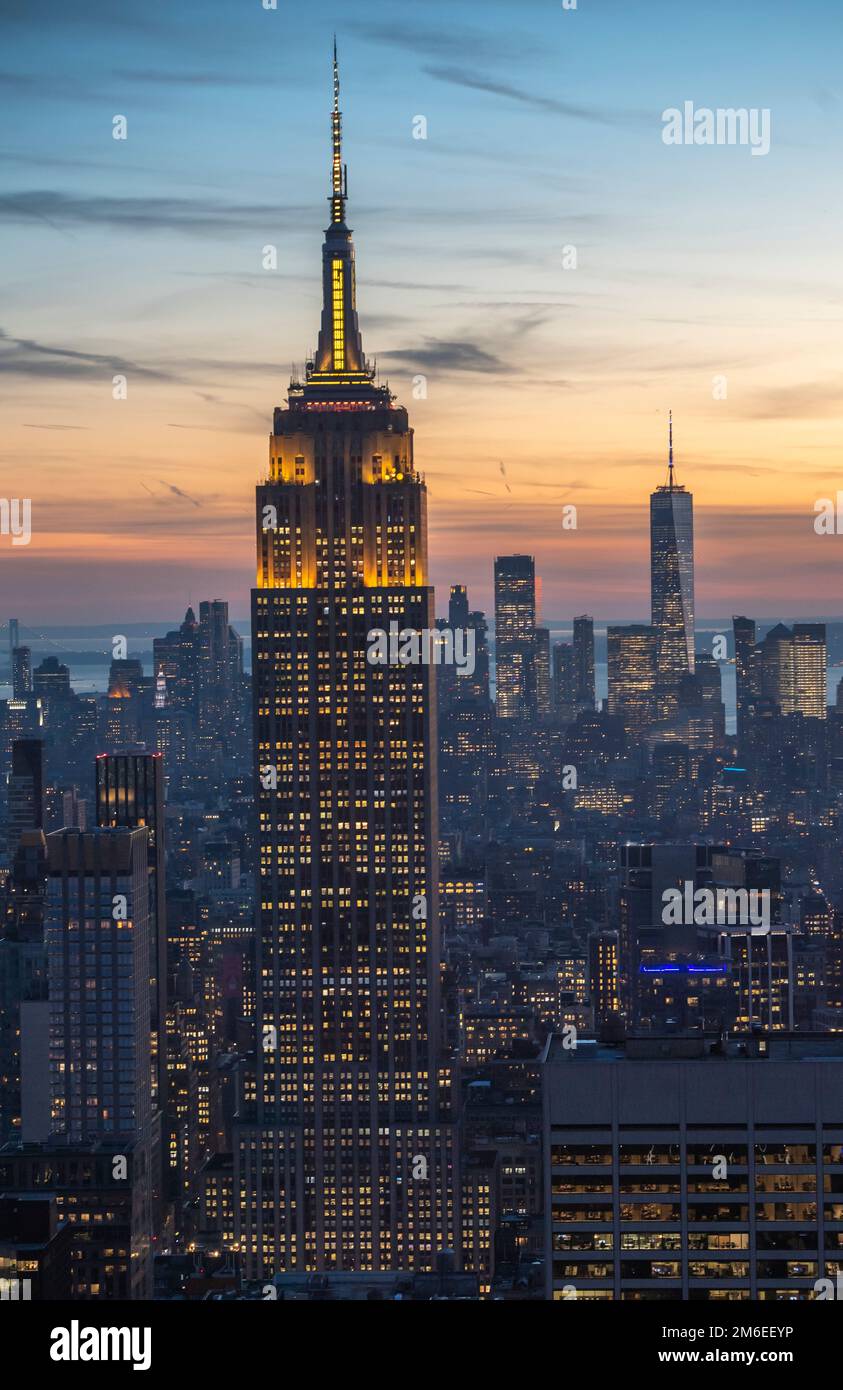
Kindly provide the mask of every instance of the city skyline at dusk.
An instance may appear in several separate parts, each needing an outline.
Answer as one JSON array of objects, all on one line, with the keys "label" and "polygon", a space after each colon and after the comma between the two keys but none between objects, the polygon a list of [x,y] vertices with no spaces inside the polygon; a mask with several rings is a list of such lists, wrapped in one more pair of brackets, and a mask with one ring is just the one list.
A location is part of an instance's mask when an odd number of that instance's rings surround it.
[{"label": "city skyline at dusk", "polygon": [[836,583],[843,545],[836,153],[842,107],[831,1],[714,4],[685,16],[659,0],[644,12],[618,0],[402,6],[389,0],[283,8],[287,0],[132,1],[0,2],[15,59],[0,81],[19,122],[0,158],[0,219],[7,244],[0,366],[4,410],[0,642],[0,1313],[52,1362],[105,1361],[233,1380],[262,1328],[307,1330],[293,1304],[314,1303],[330,1328],[336,1303],[550,1303],[568,1338],[628,1379],[632,1363],[805,1364],[822,1350],[813,1303],[843,1298],[843,625]]},{"label": "city skyline at dusk", "polygon": [[[607,618],[640,617],[647,609],[647,495],[665,476],[668,408],[674,411],[678,479],[694,491],[697,528],[697,610],[703,616],[750,610],[762,618],[830,611],[840,539],[814,533],[815,501],[837,495],[839,274],[833,254],[838,186],[824,177],[820,154],[842,119],[831,45],[784,3],[759,33],[763,6],[710,6],[672,32],[665,4],[635,16],[622,4],[563,11],[487,6],[480,26],[468,5],[406,18],[398,7],[238,13],[223,4],[122,16],[88,2],[41,33],[36,5],[9,16],[18,72],[5,90],[26,141],[2,152],[0,212],[8,249],[0,366],[6,425],[3,458],[10,495],[32,497],[33,540],[4,557],[10,606],[25,621],[137,621],[181,612],[189,595],[222,590],[244,612],[253,567],[247,493],[259,472],[270,422],[266,399],[283,404],[290,367],[312,352],[320,269],[313,248],[325,215],[319,147],[326,82],[323,34],[336,26],[346,79],[350,218],[358,243],[363,343],[401,403],[413,409],[417,459],[429,485],[431,574],[441,611],[449,583],[463,581],[490,611],[493,555],[507,549],[535,553],[546,616],[591,609]],[[747,148],[675,148],[662,142],[662,111],[693,97],[697,104],[770,108],[771,151],[757,160]],[[296,72],[270,70],[266,54],[296,49]],[[577,506],[577,530],[562,529],[563,507]],[[114,375],[127,376],[126,400],[111,398]],[[839,25],[833,6],[815,3],[814,15]],[[126,116],[127,139],[112,139],[112,119]],[[265,247],[275,247],[277,269],[262,269]],[[81,62],[62,72],[74,45]]]}]

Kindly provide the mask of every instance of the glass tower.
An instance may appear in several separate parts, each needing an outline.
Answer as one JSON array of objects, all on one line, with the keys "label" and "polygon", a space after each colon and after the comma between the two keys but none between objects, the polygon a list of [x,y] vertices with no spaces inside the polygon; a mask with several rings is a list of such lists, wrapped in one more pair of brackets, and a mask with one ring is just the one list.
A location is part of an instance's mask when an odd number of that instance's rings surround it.
[{"label": "glass tower", "polygon": [[667,483],[657,488],[650,496],[651,583],[651,623],[656,635],[656,712],[659,717],[668,717],[675,712],[682,677],[694,671],[694,569],[693,546],[693,497],[685,488],[675,482],[674,472],[672,424],[671,414],[669,428],[669,467]]},{"label": "glass tower", "polygon": [[496,709],[499,718],[518,718],[535,709],[535,638],[537,610],[534,557],[526,555],[497,556],[494,563],[496,664]]}]

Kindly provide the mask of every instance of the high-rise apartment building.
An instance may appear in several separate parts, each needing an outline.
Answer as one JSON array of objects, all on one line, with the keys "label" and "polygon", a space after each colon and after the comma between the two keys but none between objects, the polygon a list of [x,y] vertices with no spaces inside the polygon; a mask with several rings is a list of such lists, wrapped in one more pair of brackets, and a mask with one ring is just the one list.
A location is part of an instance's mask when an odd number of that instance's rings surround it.
[{"label": "high-rise apartment building", "polygon": [[433,594],[427,574],[426,489],[415,466],[409,418],[364,359],[357,316],[354,245],[345,219],[346,183],[341,155],[338,75],[335,60],[331,213],[323,250],[323,313],[316,355],[274,415],[267,480],[257,487],[257,584],[252,596],[255,785],[259,858],[257,884],[258,1061],[254,1105],[243,1104],[235,1151],[235,1221],[246,1270],[261,1276],[285,1270],[354,1271],[432,1267],[438,1249],[456,1245],[455,1131],[448,1122],[449,1078],[440,1059],[434,667],[420,662],[370,658],[380,632],[434,629]]}]

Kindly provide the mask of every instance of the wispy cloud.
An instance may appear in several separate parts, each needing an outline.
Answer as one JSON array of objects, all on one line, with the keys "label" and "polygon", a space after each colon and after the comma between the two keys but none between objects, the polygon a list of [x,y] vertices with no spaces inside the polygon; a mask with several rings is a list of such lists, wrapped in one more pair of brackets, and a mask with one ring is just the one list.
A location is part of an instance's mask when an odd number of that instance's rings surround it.
[{"label": "wispy cloud", "polygon": [[641,113],[610,112],[600,107],[583,106],[538,94],[489,76],[483,76],[475,71],[449,65],[427,65],[424,70],[431,76],[442,82],[503,97],[532,108],[576,119],[607,125],[625,124],[643,118]]},{"label": "wispy cloud", "polygon": [[380,355],[379,361],[407,363],[423,368],[444,371],[492,373],[496,374],[511,373],[513,368],[472,341],[448,341],[427,337],[418,348],[396,349]]},{"label": "wispy cloud", "polygon": [[194,506],[198,508],[202,505],[200,501],[194,498],[177,486],[166,481],[158,479],[159,483],[164,487],[168,489],[170,493],[180,498],[189,502]]},{"label": "wispy cloud", "polygon": [[242,234],[245,228],[276,229],[310,225],[312,209],[287,205],[282,209],[276,204],[253,204],[237,205],[213,199],[184,199],[176,197],[142,197],[90,195],[70,195],[53,189],[0,193],[0,221],[25,224],[42,222],[57,228],[80,226],[102,226],[139,232],[164,231],[224,236]]},{"label": "wispy cloud", "polygon": [[35,340],[12,337],[0,328],[0,375],[7,374],[39,378],[92,378],[106,374],[128,374],[149,379],[164,380],[178,380],[176,375],[159,368],[146,367],[116,355],[102,354],[48,345]]},{"label": "wispy cloud", "polygon": [[796,383],[790,386],[773,388],[749,398],[739,410],[746,419],[781,419],[836,418],[843,415],[843,383],[838,379],[821,382],[810,382]]},{"label": "wispy cloud", "polygon": [[491,34],[479,28],[460,27],[449,19],[447,25],[435,28],[414,23],[351,21],[347,27],[369,41],[434,58],[463,57],[468,51],[479,60],[499,59],[511,61],[515,53],[528,54],[537,52],[535,44],[526,44],[523,39],[512,34],[504,36]]},{"label": "wispy cloud", "polygon": [[131,5],[115,5],[113,0],[74,0],[73,4],[58,7],[52,0],[0,0],[0,23],[38,31],[55,28],[95,27],[101,32],[108,29],[135,31],[153,34],[163,34],[167,29],[157,20],[167,17],[172,8],[167,0],[146,0],[145,6]]}]

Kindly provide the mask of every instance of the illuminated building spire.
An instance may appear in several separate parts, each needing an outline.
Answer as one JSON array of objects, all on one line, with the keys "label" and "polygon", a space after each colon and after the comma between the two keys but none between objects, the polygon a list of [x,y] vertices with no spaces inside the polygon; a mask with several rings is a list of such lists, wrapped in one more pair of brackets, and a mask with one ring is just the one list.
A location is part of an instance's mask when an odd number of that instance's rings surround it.
[{"label": "illuminated building spire", "polygon": [[336,40],[334,35],[333,64],[334,101],[332,116],[332,177],[331,218],[332,224],[345,224],[345,203],[347,196],[347,172],[342,163],[341,138],[342,120],[339,104],[340,87]]},{"label": "illuminated building spire", "polygon": [[668,486],[671,491],[674,485],[674,470],[673,447],[672,418],[672,409],[669,412],[669,469]]},{"label": "illuminated building spire", "polygon": [[374,386],[374,373],[364,356],[356,308],[355,252],[351,232],[345,221],[345,205],[347,198],[347,172],[342,160],[339,67],[334,39],[333,70],[331,221],[325,232],[323,251],[323,304],[318,344],[312,361],[307,364],[305,384],[292,384],[290,399],[300,399],[305,406],[321,408],[332,402],[371,406],[389,398],[386,389]]}]

